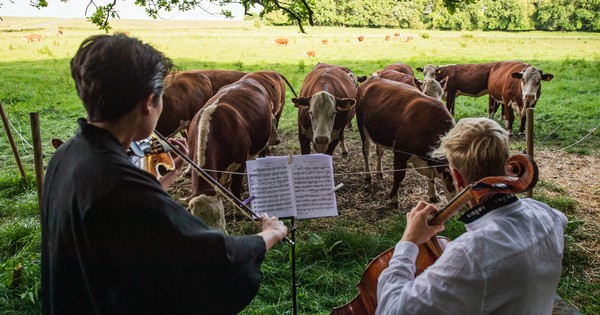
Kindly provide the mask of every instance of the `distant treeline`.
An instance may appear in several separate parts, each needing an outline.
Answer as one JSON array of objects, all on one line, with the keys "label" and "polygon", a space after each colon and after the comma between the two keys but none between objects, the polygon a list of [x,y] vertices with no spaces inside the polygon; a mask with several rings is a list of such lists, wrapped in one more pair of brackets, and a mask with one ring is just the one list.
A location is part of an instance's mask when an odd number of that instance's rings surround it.
[{"label": "distant treeline", "polygon": [[[444,5],[443,0],[320,0],[312,2],[314,24],[318,26],[335,26],[358,27],[454,30],[513,31],[543,30],[548,31],[600,31],[600,0],[479,0],[463,1],[452,14]],[[292,23],[280,12],[272,12],[262,17],[265,23],[273,25],[288,25]]]}]

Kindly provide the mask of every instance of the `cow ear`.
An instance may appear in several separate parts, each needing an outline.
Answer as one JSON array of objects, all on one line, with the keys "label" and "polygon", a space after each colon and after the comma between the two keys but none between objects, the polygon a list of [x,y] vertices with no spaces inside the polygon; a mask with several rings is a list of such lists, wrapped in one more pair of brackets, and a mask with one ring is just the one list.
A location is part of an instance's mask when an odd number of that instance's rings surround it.
[{"label": "cow ear", "polygon": [[51,143],[54,149],[58,149],[64,142],[62,140],[55,138],[54,137],[51,141]]},{"label": "cow ear", "polygon": [[297,98],[293,98],[291,99],[294,104],[295,107],[304,106],[309,106],[310,104],[310,98],[303,97],[299,97]]},{"label": "cow ear", "polygon": [[421,89],[423,82],[424,81],[417,79],[419,78],[414,77],[414,83],[416,87],[420,90],[422,90],[422,87]]},{"label": "cow ear", "polygon": [[439,82],[442,87],[443,90],[446,90],[448,81],[448,77],[446,77],[440,81]]},{"label": "cow ear", "polygon": [[336,106],[337,110],[350,110],[352,106],[356,103],[356,100],[352,98],[336,98]]},{"label": "cow ear", "polygon": [[512,74],[511,72],[511,77],[515,79],[522,79],[523,77],[523,73],[521,72],[513,72]]},{"label": "cow ear", "polygon": [[440,74],[441,72],[441,68],[440,67],[436,67],[435,70],[435,74]]},{"label": "cow ear", "polygon": [[551,81],[553,79],[554,75],[552,74],[547,73],[543,73],[541,77],[543,79],[541,80],[547,81]]},{"label": "cow ear", "polygon": [[416,69],[418,72],[422,72],[425,70],[421,67],[417,67]]}]

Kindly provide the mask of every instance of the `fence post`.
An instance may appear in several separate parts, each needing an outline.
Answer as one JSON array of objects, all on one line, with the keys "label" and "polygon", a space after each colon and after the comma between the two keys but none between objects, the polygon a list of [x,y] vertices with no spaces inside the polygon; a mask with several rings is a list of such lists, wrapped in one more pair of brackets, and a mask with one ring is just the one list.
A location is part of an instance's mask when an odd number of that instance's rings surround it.
[{"label": "fence post", "polygon": [[[533,142],[534,132],[534,108],[528,108],[526,112],[526,151],[529,156],[534,160],[534,146]],[[526,195],[529,199],[533,197],[533,188],[529,189],[531,190],[526,191]]]},{"label": "fence post", "polygon": [[32,132],[32,137],[34,156],[35,169],[36,181],[38,200],[38,205],[41,212],[42,205],[42,192],[44,172],[43,161],[43,154],[41,142],[41,135],[39,125],[39,115],[35,112],[31,112],[30,115],[31,128]]}]

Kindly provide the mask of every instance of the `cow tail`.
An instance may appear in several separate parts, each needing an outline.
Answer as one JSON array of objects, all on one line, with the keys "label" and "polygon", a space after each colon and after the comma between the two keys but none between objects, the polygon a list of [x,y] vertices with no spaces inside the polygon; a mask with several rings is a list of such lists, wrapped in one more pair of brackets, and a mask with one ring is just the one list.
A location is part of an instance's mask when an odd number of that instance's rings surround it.
[{"label": "cow tail", "polygon": [[295,97],[299,97],[298,96],[296,92],[291,84],[287,79],[286,77],[281,74],[280,75],[281,77],[286,83],[291,90]]},{"label": "cow tail", "polygon": [[198,123],[197,142],[197,148],[196,146],[197,154],[197,164],[202,168],[206,162],[206,148],[208,139],[208,135],[210,130],[210,125],[212,116],[217,107],[214,103],[201,110],[201,115]]}]

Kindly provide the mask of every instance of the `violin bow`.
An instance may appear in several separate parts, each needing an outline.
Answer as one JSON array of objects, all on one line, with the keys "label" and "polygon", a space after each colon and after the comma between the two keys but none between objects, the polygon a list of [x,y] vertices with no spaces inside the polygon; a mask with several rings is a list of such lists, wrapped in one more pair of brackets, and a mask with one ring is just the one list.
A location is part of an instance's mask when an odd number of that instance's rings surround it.
[{"label": "violin bow", "polygon": [[[259,217],[259,215],[250,209],[247,204],[242,201],[236,197],[233,193],[226,188],[215,179],[209,175],[209,174],[175,146],[168,142],[166,138],[158,131],[154,130],[154,134],[161,140],[178,156],[183,159],[193,167],[200,175],[203,179],[212,184],[215,189],[219,192],[227,199],[238,209],[241,211],[251,219],[256,222],[255,219]],[[286,236],[282,239],[290,245],[294,245],[294,242]],[[254,216],[255,218],[251,217]]]}]

